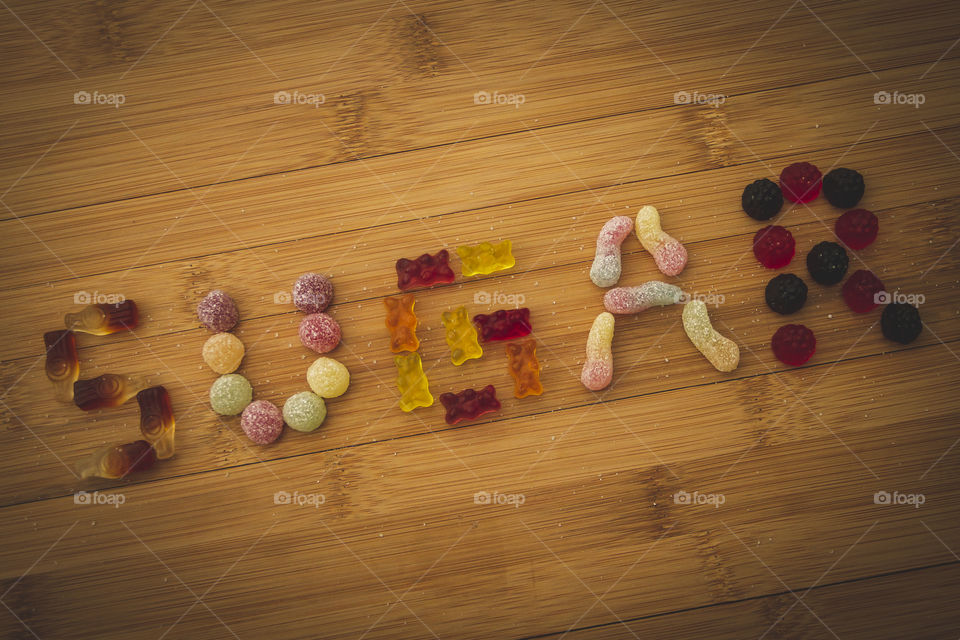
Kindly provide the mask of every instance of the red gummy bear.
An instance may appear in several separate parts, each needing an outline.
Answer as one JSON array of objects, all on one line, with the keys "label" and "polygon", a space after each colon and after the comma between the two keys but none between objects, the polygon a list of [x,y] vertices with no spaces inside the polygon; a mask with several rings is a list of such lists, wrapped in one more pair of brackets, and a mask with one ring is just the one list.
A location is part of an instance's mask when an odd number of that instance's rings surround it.
[{"label": "red gummy bear", "polygon": [[444,248],[435,255],[424,254],[414,260],[403,258],[396,261],[396,270],[398,278],[398,286],[399,290],[405,290],[418,286],[429,286],[436,283],[448,283],[454,281],[455,276],[449,264],[449,252]]},{"label": "red gummy bear", "polygon": [[795,242],[791,232],[782,226],[773,225],[764,227],[755,234],[753,241],[753,248],[754,254],[760,263],[764,266],[771,269],[777,269],[788,265],[795,254]]},{"label": "red gummy bear", "polygon": [[866,313],[877,307],[883,299],[880,295],[885,291],[884,284],[869,270],[856,270],[842,286],[842,295],[849,308],[857,313]]},{"label": "red gummy bear", "polygon": [[810,359],[815,352],[816,340],[813,332],[803,325],[795,324],[788,324],[780,327],[771,338],[771,347],[777,359],[786,364],[794,366],[802,365]]},{"label": "red gummy bear", "polygon": [[495,394],[495,389],[491,384],[478,391],[471,389],[466,389],[456,394],[447,392],[440,395],[440,400],[446,410],[445,419],[446,424],[452,425],[464,420],[473,420],[487,413],[499,410],[501,405]]},{"label": "red gummy bear", "polygon": [[871,212],[864,209],[854,209],[846,212],[838,218],[835,224],[835,232],[839,239],[850,248],[854,250],[865,248],[875,240],[878,234],[878,218]]},{"label": "red gummy bear", "polygon": [[529,308],[518,308],[520,309],[499,310],[491,314],[479,314],[474,316],[473,320],[483,341],[507,340],[528,335],[532,331]]},{"label": "red gummy bear", "polygon": [[806,162],[800,162],[789,165],[781,172],[779,180],[784,197],[793,202],[804,203],[814,200],[820,194],[822,183],[822,174],[816,166]]}]

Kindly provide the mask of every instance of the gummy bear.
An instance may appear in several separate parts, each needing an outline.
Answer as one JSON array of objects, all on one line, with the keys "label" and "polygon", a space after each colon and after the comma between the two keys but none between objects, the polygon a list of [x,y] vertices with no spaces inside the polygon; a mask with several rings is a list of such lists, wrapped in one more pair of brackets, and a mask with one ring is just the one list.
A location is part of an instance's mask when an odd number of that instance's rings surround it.
[{"label": "gummy bear", "polygon": [[151,444],[143,439],[130,443],[110,446],[103,449],[77,464],[77,469],[81,478],[98,477],[110,479],[117,479],[122,478],[129,474],[150,469],[156,463],[157,455]]},{"label": "gummy bear", "polygon": [[589,390],[598,391],[608,386],[612,382],[613,368],[613,358],[611,346],[614,334],[615,317],[609,312],[602,312],[597,316],[592,325],[588,337],[586,347],[586,357],[581,374],[581,383]]},{"label": "gummy bear", "polygon": [[809,360],[815,352],[816,340],[813,332],[803,325],[795,324],[789,324],[781,327],[776,331],[771,340],[771,347],[775,355],[781,362],[793,366],[800,366]]},{"label": "gummy bear", "polygon": [[870,245],[876,238],[878,234],[878,220],[876,215],[864,209],[853,209],[846,212],[838,218],[835,224],[835,233],[841,241],[853,250],[860,250]]},{"label": "gummy bear", "polygon": [[512,254],[512,245],[510,240],[505,240],[495,245],[489,242],[483,242],[474,246],[459,246],[456,250],[461,260],[463,273],[464,276],[469,276],[487,274],[500,270],[512,268],[515,264],[515,260]]},{"label": "gummy bear", "polygon": [[142,436],[151,444],[155,451],[158,459],[167,459],[174,455],[175,448],[174,443],[175,421],[169,394],[163,386],[154,386],[139,392],[137,398],[140,410],[140,425]]},{"label": "gummy bear", "polygon": [[781,226],[771,225],[758,230],[753,239],[753,251],[755,256],[764,267],[771,269],[779,269],[789,264],[795,254],[795,241],[790,231]]},{"label": "gummy bear", "polygon": [[383,299],[387,312],[385,323],[391,335],[390,347],[392,352],[397,353],[404,351],[415,351],[420,343],[416,333],[418,321],[414,311],[415,298],[411,293],[398,297],[388,297]]},{"label": "gummy bear", "polygon": [[466,308],[462,306],[451,312],[442,312],[441,321],[445,328],[445,335],[447,343],[451,351],[451,359],[454,365],[458,366],[470,359],[481,358],[483,351],[478,342],[477,332],[468,317]]},{"label": "gummy bear", "polygon": [[449,252],[444,249],[439,251],[436,255],[424,254],[414,260],[402,258],[397,261],[395,266],[398,278],[398,289],[405,290],[419,286],[430,286],[437,283],[448,283],[454,281],[455,276],[449,264]]},{"label": "gummy bear", "polygon": [[856,270],[847,280],[842,287],[842,295],[849,308],[856,313],[866,313],[877,307],[883,300],[885,291],[883,283],[870,270]]},{"label": "gummy bear", "polygon": [[79,364],[76,346],[76,335],[70,330],[58,330],[45,333],[43,337],[46,351],[46,362],[45,366],[46,374],[54,386],[56,399],[62,402],[72,402],[74,392],[74,383],[79,379]]},{"label": "gummy bear", "polygon": [[92,379],[80,379],[74,383],[74,404],[85,411],[108,407],[115,407],[121,405],[148,386],[146,379],[139,376],[131,376],[112,374],[105,374]]},{"label": "gummy bear", "polygon": [[617,283],[620,277],[622,268],[621,259],[621,244],[633,229],[633,220],[626,216],[616,216],[608,221],[602,228],[597,238],[595,257],[590,270],[590,277],[593,283],[599,287],[609,287]]},{"label": "gummy bear", "polygon": [[708,313],[706,305],[702,300],[694,299],[685,304],[682,314],[682,321],[684,329],[688,337],[694,345],[708,360],[716,369],[722,372],[730,372],[737,368],[739,361],[739,348],[735,342],[723,336],[713,329]]},{"label": "gummy bear", "polygon": [[484,342],[498,340],[507,340],[528,335],[532,331],[529,308],[518,308],[520,309],[500,310],[496,311],[492,314],[479,314],[474,316],[473,321],[477,328],[481,338]]},{"label": "gummy bear", "polygon": [[659,281],[648,281],[638,286],[630,287],[617,287],[606,292],[603,299],[604,307],[608,312],[616,314],[629,314],[638,313],[655,306],[665,306],[678,303],[683,299],[683,291],[677,286]]},{"label": "gummy bear", "polygon": [[432,405],[434,400],[430,392],[427,377],[423,370],[421,357],[417,352],[396,356],[394,360],[398,372],[397,385],[401,394],[399,404],[402,411],[409,412],[418,407],[428,407]]},{"label": "gummy bear", "polygon": [[448,425],[453,425],[465,420],[473,420],[485,414],[499,410],[502,406],[496,396],[495,389],[491,384],[478,391],[467,389],[455,394],[449,392],[441,394],[440,400],[446,410],[445,421]]},{"label": "gummy bear", "polygon": [[804,162],[799,162],[790,165],[783,170],[780,175],[780,185],[783,195],[792,202],[799,203],[805,203],[813,200],[820,194],[822,183],[822,175],[819,169],[810,163]]},{"label": "gummy bear", "polygon": [[65,314],[65,324],[68,329],[79,331],[95,335],[106,335],[131,330],[137,327],[139,318],[138,308],[133,300],[126,300],[116,304],[92,304],[85,307],[79,312]]},{"label": "gummy bear", "polygon": [[647,205],[640,208],[637,214],[635,225],[636,233],[644,249],[652,255],[658,268],[664,275],[675,276],[682,272],[687,262],[688,254],[684,246],[677,240],[662,230],[659,211],[654,207]]},{"label": "gummy bear", "polygon": [[541,395],[544,391],[539,377],[540,367],[536,354],[536,342],[533,338],[519,343],[507,343],[506,350],[509,362],[509,370],[515,382],[514,394],[517,399],[532,395]]}]

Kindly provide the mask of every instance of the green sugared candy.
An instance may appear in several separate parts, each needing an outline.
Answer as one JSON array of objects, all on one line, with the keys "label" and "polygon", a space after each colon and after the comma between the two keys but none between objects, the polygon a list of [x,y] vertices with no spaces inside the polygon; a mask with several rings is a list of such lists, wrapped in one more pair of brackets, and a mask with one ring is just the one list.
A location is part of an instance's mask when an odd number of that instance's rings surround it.
[{"label": "green sugared candy", "polygon": [[283,418],[286,424],[293,429],[302,432],[310,432],[317,429],[323,422],[327,414],[324,399],[308,390],[296,394],[288,398],[283,407]]},{"label": "green sugared candy", "polygon": [[228,374],[220,377],[212,384],[210,391],[210,404],[214,411],[222,415],[230,416],[240,414],[252,399],[252,388],[247,379],[238,374]]}]

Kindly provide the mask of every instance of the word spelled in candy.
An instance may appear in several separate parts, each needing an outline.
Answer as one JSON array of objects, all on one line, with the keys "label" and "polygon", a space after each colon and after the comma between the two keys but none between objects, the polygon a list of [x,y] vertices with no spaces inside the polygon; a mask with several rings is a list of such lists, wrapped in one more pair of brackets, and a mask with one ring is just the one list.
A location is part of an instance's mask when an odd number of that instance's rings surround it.
[{"label": "word spelled in candy", "polygon": [[420,355],[417,352],[395,356],[395,364],[398,372],[397,385],[401,395],[399,404],[402,411],[409,412],[419,407],[428,407],[433,404],[434,399],[429,390],[428,381],[422,367],[422,361]]},{"label": "word spelled in candy", "polygon": [[680,242],[662,230],[660,216],[656,208],[647,204],[639,209],[636,218],[636,233],[644,249],[652,255],[660,271],[664,274],[670,276],[675,276],[682,272],[687,262],[687,250]]},{"label": "word spelled in candy", "polygon": [[493,244],[489,242],[484,242],[474,246],[460,246],[456,250],[461,260],[463,273],[464,276],[469,276],[487,274],[500,270],[512,268],[516,263],[511,251],[512,247],[510,240],[505,240],[497,244]]},{"label": "word spelled in candy", "polygon": [[225,292],[219,289],[210,291],[197,306],[197,315],[200,322],[210,330],[216,333],[229,331],[236,325],[239,319],[239,312],[233,299]]},{"label": "word spelled in candy", "polygon": [[280,409],[270,402],[265,400],[256,400],[246,406],[241,415],[241,428],[250,440],[256,444],[265,445],[275,441],[280,435],[283,429],[283,417]]},{"label": "word spelled in candy", "polygon": [[131,473],[148,470],[156,463],[157,454],[148,441],[141,440],[130,443],[110,446],[99,451],[77,464],[77,470],[81,478],[97,477],[111,479],[117,479],[122,478]]},{"label": "word spelled in candy", "polygon": [[626,216],[616,216],[607,222],[601,230],[597,240],[595,257],[590,272],[590,277],[594,284],[600,287],[609,287],[617,283],[621,274],[621,244],[633,229],[633,220]]},{"label": "word spelled in candy", "polygon": [[514,391],[516,399],[532,395],[538,396],[544,392],[539,376],[540,366],[536,356],[536,340],[530,339],[519,343],[507,343],[506,348],[509,364],[509,370],[515,382]]},{"label": "word spelled in candy", "polygon": [[615,318],[610,312],[602,312],[595,318],[589,333],[586,346],[586,359],[581,372],[581,382],[587,390],[598,391],[604,389],[612,382],[613,368],[612,342],[614,334]]},{"label": "word spelled in candy", "polygon": [[140,410],[140,429],[145,440],[149,442],[155,451],[158,459],[166,459],[172,457],[175,451],[174,439],[175,427],[175,420],[169,394],[163,386],[155,386],[138,392],[137,399]]},{"label": "word spelled in candy", "polygon": [[678,303],[683,299],[683,291],[677,286],[659,281],[649,281],[638,286],[613,288],[604,295],[604,307],[608,312],[616,314],[629,314],[638,313],[655,306],[665,306]]},{"label": "word spelled in candy", "polygon": [[449,264],[449,253],[444,248],[434,255],[424,254],[414,260],[403,258],[396,261],[396,269],[398,280],[398,288],[403,291],[418,286],[430,286],[437,283],[448,283],[454,281],[455,276]]},{"label": "word spelled in candy", "polygon": [[451,352],[451,359],[454,365],[458,366],[470,359],[481,358],[483,351],[478,342],[478,334],[468,317],[466,308],[462,306],[451,312],[443,312],[441,320],[444,327],[446,340]]},{"label": "word spelled in candy", "polygon": [[491,384],[478,391],[467,389],[455,394],[449,392],[441,394],[440,400],[445,408],[445,422],[449,425],[453,425],[465,420],[473,420],[485,414],[499,410],[502,406],[496,396],[495,389]]},{"label": "word spelled in candy", "polygon": [[116,304],[92,304],[85,307],[80,312],[64,314],[65,326],[69,329],[95,335],[106,335],[131,330],[137,327],[139,319],[138,308],[133,300],[127,300]]},{"label": "word spelled in candy", "polygon": [[205,363],[215,372],[219,374],[233,373],[239,366],[245,354],[245,348],[241,340],[231,333],[222,332],[210,336],[205,342],[202,348],[202,356]]},{"label": "word spelled in candy", "polygon": [[390,348],[392,352],[397,353],[404,351],[415,351],[420,343],[416,333],[418,319],[414,312],[415,298],[411,293],[398,297],[392,297],[384,298],[383,301],[387,311],[385,323],[391,334]]},{"label": "word spelled in candy", "polygon": [[736,343],[715,331],[712,326],[705,302],[695,299],[688,302],[684,307],[682,314],[682,320],[685,332],[694,345],[716,369],[722,372],[730,372],[738,367],[740,354],[739,349]]},{"label": "word spelled in candy", "polygon": [[46,351],[45,371],[48,378],[54,385],[56,399],[62,402],[72,402],[74,393],[74,384],[79,378],[79,364],[76,345],[76,337],[74,333],[68,330],[58,330],[45,333],[43,337]]},{"label": "word spelled in candy", "polygon": [[92,379],[78,380],[74,383],[74,403],[81,409],[86,411],[103,408],[119,406],[149,386],[145,378],[137,376],[131,376],[112,374],[105,374]]},{"label": "word spelled in candy", "polygon": [[218,378],[211,387],[209,395],[212,409],[218,414],[229,416],[240,414],[243,410],[252,400],[252,387],[246,378],[238,374],[227,374]]},{"label": "word spelled in candy", "polygon": [[528,335],[532,331],[529,308],[518,308],[520,309],[500,310],[496,311],[492,314],[478,314],[473,317],[473,322],[477,328],[480,336],[483,341],[507,340]]},{"label": "word spelled in candy", "polygon": [[315,360],[308,369],[306,377],[308,384],[315,394],[323,398],[333,398],[342,395],[349,388],[350,376],[347,367],[335,359],[327,357],[322,357]]}]

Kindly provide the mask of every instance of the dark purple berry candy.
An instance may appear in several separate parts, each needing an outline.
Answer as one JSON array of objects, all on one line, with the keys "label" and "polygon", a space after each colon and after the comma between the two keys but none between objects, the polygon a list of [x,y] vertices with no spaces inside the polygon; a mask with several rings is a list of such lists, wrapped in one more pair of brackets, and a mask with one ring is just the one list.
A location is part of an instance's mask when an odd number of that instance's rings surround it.
[{"label": "dark purple berry candy", "polygon": [[812,278],[817,282],[824,285],[832,285],[841,281],[846,273],[849,264],[849,260],[845,249],[837,243],[824,241],[814,246],[808,254],[806,259],[808,270]]},{"label": "dark purple berry candy", "polygon": [[885,307],[881,317],[882,334],[888,339],[903,344],[908,344],[917,338],[922,329],[922,323],[919,312],[916,307],[905,303],[890,303]]},{"label": "dark purple berry candy", "polygon": [[771,180],[764,178],[752,182],[744,189],[741,200],[742,209],[752,218],[759,221],[768,220],[776,215],[781,210],[783,202],[783,195],[779,186]]},{"label": "dark purple berry candy", "polygon": [[862,175],[855,170],[844,168],[836,168],[829,172],[822,180],[822,191],[829,202],[836,207],[847,209],[855,207],[864,194],[865,186]]},{"label": "dark purple berry candy", "polygon": [[776,276],[769,281],[765,290],[765,299],[770,309],[777,313],[785,315],[793,313],[802,308],[806,302],[808,290],[807,286],[802,279],[793,274],[785,273]]}]

